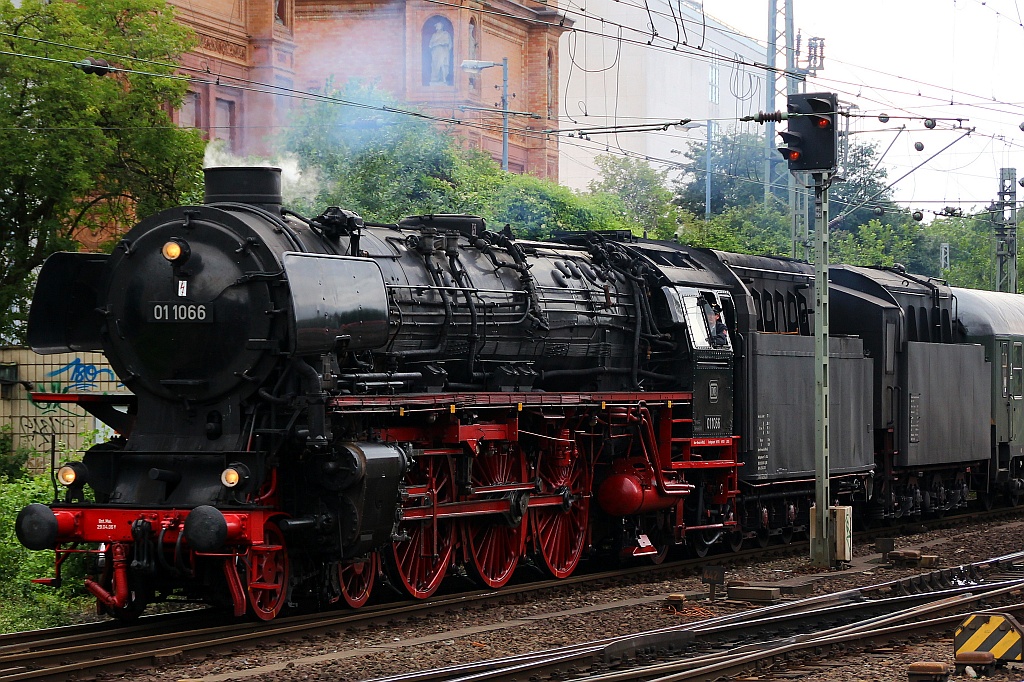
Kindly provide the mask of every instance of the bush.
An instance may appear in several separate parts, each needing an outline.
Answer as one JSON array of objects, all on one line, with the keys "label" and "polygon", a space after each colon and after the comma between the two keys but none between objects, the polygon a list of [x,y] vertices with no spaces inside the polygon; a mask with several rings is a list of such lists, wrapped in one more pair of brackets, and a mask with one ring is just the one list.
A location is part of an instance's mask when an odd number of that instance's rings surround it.
[{"label": "bush", "polygon": [[0,480],[5,479],[11,481],[25,477],[28,473],[26,466],[31,454],[29,450],[22,448],[16,449],[12,446],[14,441],[11,424],[0,425]]},{"label": "bush", "polygon": [[53,489],[49,476],[24,476],[14,480],[0,481],[0,601],[5,605],[0,611],[0,632],[10,632],[64,625],[80,620],[94,606],[93,598],[85,594],[82,581],[85,575],[86,555],[74,555],[65,562],[61,572],[66,584],[58,589],[31,583],[32,578],[53,577],[54,551],[29,551],[18,542],[14,528],[16,518],[21,509],[33,502],[50,502],[53,498]]}]

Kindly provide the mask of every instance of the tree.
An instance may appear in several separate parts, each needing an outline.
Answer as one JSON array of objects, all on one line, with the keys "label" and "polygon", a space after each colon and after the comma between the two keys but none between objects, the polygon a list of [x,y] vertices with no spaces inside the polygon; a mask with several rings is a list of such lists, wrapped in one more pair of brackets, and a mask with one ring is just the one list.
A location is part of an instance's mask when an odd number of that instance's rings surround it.
[{"label": "tree", "polygon": [[338,205],[376,222],[395,221],[407,215],[438,213],[478,214],[499,227],[508,222],[518,235],[543,236],[559,230],[621,228],[627,223],[620,216],[624,208],[607,195],[580,195],[553,182],[531,176],[506,173],[487,155],[461,147],[450,129],[441,128],[406,105],[400,107],[410,113],[397,113],[395,99],[374,86],[351,82],[337,90],[329,83],[325,93],[332,101],[310,102],[298,113],[282,141],[286,152],[296,154],[304,171],[314,171],[322,184],[311,205],[300,208],[315,213],[327,205]]},{"label": "tree", "polygon": [[765,209],[761,204],[750,204],[745,206],[730,208],[706,221],[691,215],[684,220],[685,225],[681,234],[681,241],[694,246],[758,255],[789,256],[791,248],[789,217],[774,209]]},{"label": "tree", "polygon": [[[764,170],[764,138],[760,135],[743,132],[728,131],[712,138],[710,158],[711,178],[711,213],[716,214],[733,207],[743,206],[763,202],[764,196],[763,174]],[[706,187],[705,183],[708,163],[707,143],[694,141],[684,152],[685,161],[680,164],[682,175],[675,181],[676,203],[694,215],[705,215]],[[781,203],[788,201],[785,185],[772,190]]]},{"label": "tree", "polygon": [[878,163],[876,143],[857,142],[851,138],[842,177],[834,180],[829,189],[829,210],[831,227],[846,230],[851,230],[875,220],[884,225],[894,226],[905,222],[910,217],[892,201],[892,189],[887,186],[887,170]]},{"label": "tree", "polygon": [[0,0],[0,43],[5,54],[0,55],[0,222],[0,341],[21,341],[34,270],[54,251],[76,249],[83,240],[115,239],[135,218],[174,204],[199,186],[203,143],[198,133],[173,127],[167,110],[181,102],[187,84],[179,79],[117,71],[104,75],[87,74],[71,65],[88,57],[101,57],[117,67],[171,76],[174,60],[192,44],[189,32],[175,22],[163,0],[79,0],[73,3],[24,0],[19,8]]},{"label": "tree", "polygon": [[[982,289],[994,289],[996,276],[995,255],[995,235],[990,213],[982,213],[977,216],[937,218],[923,228],[922,251],[928,263],[933,264],[930,269],[920,269],[924,273],[936,275],[945,279],[954,286]],[[939,250],[942,243],[949,244],[949,269],[939,270]]]},{"label": "tree", "polygon": [[449,130],[437,128],[428,118],[397,112],[395,99],[375,86],[351,82],[339,89],[329,82],[324,92],[326,100],[308,103],[295,114],[293,124],[281,139],[283,148],[297,156],[301,167],[315,170],[321,184],[312,206],[305,208],[314,212],[325,205],[339,205],[375,221],[393,221],[407,215],[421,213],[462,212],[481,203],[479,193],[497,181],[500,169],[481,154],[460,149]]},{"label": "tree", "polygon": [[[885,225],[879,220],[873,219],[848,231],[833,229],[830,233],[830,261],[852,265],[890,267],[898,262],[905,265],[912,263],[911,258],[919,232],[917,226],[904,223],[893,225]],[[914,272],[923,272],[911,264],[910,269]]]},{"label": "tree", "polygon": [[659,171],[643,160],[611,155],[599,155],[594,160],[601,172],[600,180],[590,182],[589,187],[592,194],[604,193],[617,197],[623,207],[625,220],[635,225],[652,238],[668,239],[675,235],[681,222],[678,210],[672,203],[673,194],[668,187],[668,171]]}]

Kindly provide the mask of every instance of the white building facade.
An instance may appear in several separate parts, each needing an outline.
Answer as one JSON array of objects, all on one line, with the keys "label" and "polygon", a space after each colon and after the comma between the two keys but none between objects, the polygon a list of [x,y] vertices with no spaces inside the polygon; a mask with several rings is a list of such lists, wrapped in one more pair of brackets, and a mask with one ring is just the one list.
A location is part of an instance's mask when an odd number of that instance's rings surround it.
[{"label": "white building facade", "polygon": [[[709,121],[711,136],[730,130],[757,132],[758,124],[738,122],[741,117],[752,115],[765,108],[766,87],[774,87],[774,81],[765,77],[766,46],[701,12],[700,5],[689,0],[592,0],[583,6],[562,0],[559,8],[574,20],[574,28],[563,35],[560,42],[560,97],[559,129],[562,133],[559,161],[559,183],[575,189],[584,189],[600,175],[593,158],[603,152],[645,158],[656,168],[670,168],[682,159],[682,152],[691,141],[707,141]],[[692,119],[690,126],[642,132],[629,132],[630,127],[655,125]]]}]

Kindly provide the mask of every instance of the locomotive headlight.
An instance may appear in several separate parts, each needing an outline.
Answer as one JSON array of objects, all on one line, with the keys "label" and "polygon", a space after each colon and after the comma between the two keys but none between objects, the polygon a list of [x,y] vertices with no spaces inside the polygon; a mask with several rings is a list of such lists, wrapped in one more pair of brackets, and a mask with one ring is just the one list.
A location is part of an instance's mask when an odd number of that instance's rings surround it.
[{"label": "locomotive headlight", "polygon": [[244,487],[250,479],[250,473],[247,467],[241,463],[232,463],[221,473],[221,484],[228,488]]},{"label": "locomotive headlight", "polygon": [[187,242],[179,238],[172,238],[164,244],[161,251],[164,258],[172,264],[179,264],[187,260],[190,254],[190,250]]},{"label": "locomotive headlight", "polygon": [[88,471],[84,464],[79,462],[70,462],[61,466],[57,473],[57,479],[60,484],[69,488],[76,485],[80,487],[86,483],[88,476]]}]

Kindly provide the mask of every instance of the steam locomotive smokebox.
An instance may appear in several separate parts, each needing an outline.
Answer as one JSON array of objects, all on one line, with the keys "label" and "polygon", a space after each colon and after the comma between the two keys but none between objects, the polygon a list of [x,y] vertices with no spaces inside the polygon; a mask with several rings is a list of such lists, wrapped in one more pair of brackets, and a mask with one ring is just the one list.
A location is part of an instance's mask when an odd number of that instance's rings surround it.
[{"label": "steam locomotive smokebox", "polygon": [[208,204],[224,202],[254,204],[279,214],[282,201],[282,190],[281,169],[274,167],[215,167],[204,169],[205,183],[205,192],[204,203]]}]

